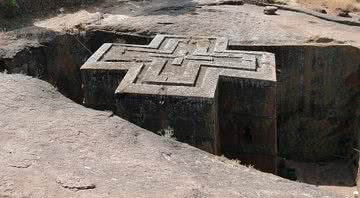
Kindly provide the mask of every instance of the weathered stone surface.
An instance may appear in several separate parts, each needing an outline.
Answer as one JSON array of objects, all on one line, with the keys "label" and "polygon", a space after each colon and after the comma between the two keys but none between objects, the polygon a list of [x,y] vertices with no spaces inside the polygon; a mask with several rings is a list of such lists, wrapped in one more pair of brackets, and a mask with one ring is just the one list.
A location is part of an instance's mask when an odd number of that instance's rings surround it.
[{"label": "weathered stone surface", "polygon": [[[240,158],[245,162],[254,163],[265,171],[275,172],[276,140],[276,110],[275,106],[276,80],[274,55],[269,53],[227,50],[228,40],[224,38],[210,37],[194,37],[159,35],[148,45],[134,45],[104,44],[82,67],[83,88],[85,97],[84,104],[92,106],[112,106],[116,104],[116,113],[134,123],[151,131],[156,132],[170,127],[178,140],[186,142],[213,153]],[[264,161],[264,154],[269,160]]]},{"label": "weathered stone surface", "polygon": [[85,178],[75,174],[69,173],[65,174],[63,174],[58,176],[56,180],[56,182],[64,188],[69,189],[74,191],[83,190],[93,189],[96,188],[96,185],[92,182]]},{"label": "weathered stone surface", "polygon": [[[283,157],[300,161],[315,161],[330,160],[340,156],[344,158],[350,159],[352,155],[359,155],[353,150],[358,144],[360,127],[359,123],[360,117],[359,109],[360,103],[360,50],[355,47],[345,45],[323,44],[314,45],[256,45],[235,47],[231,46],[232,49],[243,50],[264,50],[276,54],[277,68],[279,72],[277,76],[277,120],[279,147],[279,155]],[[235,42],[233,46],[239,46]]]},{"label": "weathered stone surface", "polygon": [[244,1],[242,0],[219,0],[218,3],[220,5],[243,5],[244,3]]},{"label": "weathered stone surface", "polygon": [[276,10],[277,12],[278,8],[274,6],[266,6],[264,9],[264,14],[269,15],[276,15]]},{"label": "weathered stone surface", "polygon": [[337,16],[351,18],[351,15],[349,14],[350,12],[350,10],[339,8],[336,9],[337,15]]},{"label": "weathered stone surface", "polygon": [[[111,113],[88,109],[66,98],[47,82],[26,76],[5,74],[0,73],[0,94],[2,98],[0,104],[0,146],[0,197],[29,197],[33,198],[54,197],[71,197],[75,198],[94,197],[134,197],[145,198],[149,197],[168,198],[203,197],[211,198],[226,197],[242,197],[251,198],[266,197],[277,198],[300,197],[338,197],[332,193],[322,190],[315,186],[289,181],[270,174],[265,174],[251,168],[236,164],[229,160],[221,160],[217,157],[185,144],[174,141],[169,142],[116,116],[111,116]],[[64,174],[74,174],[90,183],[97,184],[95,189],[73,191],[68,189],[56,182]],[[22,169],[10,167],[3,157],[15,152],[20,154],[28,153],[37,157],[36,163],[26,169]]]},{"label": "weathered stone surface", "polygon": [[[283,43],[281,42],[292,43],[301,42],[313,35],[320,35],[342,41],[349,41],[356,45],[359,43],[358,30],[351,27],[330,23],[308,16],[302,14],[284,11],[285,15],[274,17],[267,17],[262,14],[262,8],[258,7],[251,7],[250,5],[238,6],[240,7],[230,6],[224,6],[212,7],[210,11],[205,7],[192,15],[189,14],[172,16],[170,17],[173,25],[161,25],[160,22],[165,21],[169,21],[169,15],[153,15],[147,14],[146,10],[142,6],[130,11],[144,10],[142,14],[136,14],[139,16],[144,16],[131,19],[126,16],[112,15],[113,14],[125,14],[122,10],[113,11],[111,14],[105,14],[105,21],[110,21],[119,25],[98,28],[98,29],[111,30],[118,32],[123,31],[129,31],[147,35],[154,32],[160,32],[196,35],[202,34],[207,32],[214,35],[227,36],[231,37],[236,40],[240,39],[249,43]],[[61,133],[67,136],[68,129],[62,131],[58,128],[59,122],[54,123],[51,118],[64,124],[69,124],[68,118],[76,121],[74,126],[79,127],[78,118],[81,117],[83,121],[98,133],[100,137],[108,135],[106,132],[110,131],[102,126],[97,128],[93,127],[94,121],[99,119],[96,115],[92,121],[85,116],[74,115],[74,111],[67,115],[52,117],[55,113],[52,111],[46,113],[47,107],[41,104],[37,109],[44,110],[42,113],[49,117],[48,122],[41,121],[44,123],[51,123],[54,128],[58,129],[57,132]],[[20,121],[20,117],[27,115],[20,111],[27,105],[23,103],[17,104],[16,108],[20,107],[17,116],[13,111],[17,109],[9,110],[7,114],[3,115],[2,121],[10,116],[10,111],[13,115],[12,119],[17,121],[15,123],[11,121],[7,122],[13,126],[17,124],[19,128],[24,123]],[[68,18],[56,19],[52,21],[53,26],[63,29],[69,27],[67,23],[76,24],[73,22],[81,18],[67,15]],[[41,129],[46,129],[42,132],[50,131],[42,126],[36,126],[37,131],[43,131]],[[15,46],[9,47],[3,44],[0,48],[13,50]],[[116,130],[108,136],[118,141],[118,137],[114,135]],[[238,190],[230,191],[237,192],[245,192],[241,187],[245,185],[239,185]],[[51,27],[51,23],[47,22],[42,26],[46,28]],[[3,95],[3,101],[9,94],[13,94],[6,91]],[[106,152],[98,155],[108,155],[105,153],[113,153],[118,149],[114,149],[110,152]],[[31,135],[32,139],[36,139],[42,136],[34,136],[31,130]],[[105,164],[107,160],[99,160],[98,164]],[[63,104],[56,104],[56,108],[62,109]],[[299,57],[296,55],[290,55],[288,59]],[[21,178],[23,169],[17,170]],[[144,1],[131,1],[135,4],[141,3]],[[86,133],[91,134],[89,129],[85,129]],[[10,132],[5,128],[3,128],[5,133]],[[49,132],[43,136],[44,137],[49,137]],[[111,189],[118,189],[118,187],[111,186]],[[29,129],[34,129],[36,127],[32,125]],[[26,88],[27,93],[33,94]],[[41,115],[37,110],[36,116]],[[279,68],[282,73],[287,72]],[[107,147],[110,142],[105,142]],[[95,24],[101,24],[101,20]],[[34,120],[33,114],[30,120]],[[119,9],[117,4],[114,8]],[[301,192],[308,192],[306,189]],[[23,87],[22,82],[19,87]],[[124,148],[122,143],[120,148]],[[56,161],[61,162],[61,158]],[[248,193],[245,197],[250,197]],[[30,138],[25,141],[31,141]],[[37,185],[33,183],[32,187]],[[228,198],[233,196],[224,196]],[[281,192],[287,191],[282,189]],[[120,17],[122,21],[120,25]],[[321,136],[317,132],[316,135]],[[3,173],[7,173],[6,169]],[[148,2],[155,2],[153,1],[145,1]],[[10,102],[11,106],[14,103]],[[3,138],[1,139],[6,141],[7,140]],[[282,188],[282,183],[279,187]],[[107,12],[102,10],[100,12]],[[335,55],[334,57],[341,57]],[[84,136],[82,133],[80,136]],[[140,146],[138,144],[136,148]],[[34,177],[38,176],[34,174]],[[230,18],[233,20],[228,20]],[[12,90],[13,88],[8,88]],[[319,197],[315,195],[314,197]]]},{"label": "weathered stone surface", "polygon": [[[70,0],[72,1],[64,0],[36,0],[32,1],[22,0],[16,0],[15,5],[8,3],[4,3],[8,0],[0,0],[0,18],[2,14],[3,15],[10,14],[9,11],[14,12],[9,16],[13,17],[17,15],[19,16],[21,14],[26,14],[34,12],[43,12],[47,10],[51,10],[58,9],[64,6],[75,6],[75,5],[79,6],[83,4],[87,4],[96,2],[96,0]],[[6,4],[10,4],[7,7]],[[14,10],[9,10],[9,9],[13,9]]]},{"label": "weathered stone surface", "polygon": [[327,14],[327,13],[326,9],[325,9],[321,7],[316,7],[312,9],[315,11],[323,14]]}]

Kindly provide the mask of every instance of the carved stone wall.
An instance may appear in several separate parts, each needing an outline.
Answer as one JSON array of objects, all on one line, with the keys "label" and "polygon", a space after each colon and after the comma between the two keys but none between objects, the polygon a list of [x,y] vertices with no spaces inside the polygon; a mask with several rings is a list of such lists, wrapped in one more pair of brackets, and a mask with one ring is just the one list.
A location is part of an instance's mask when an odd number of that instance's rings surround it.
[{"label": "carved stone wall", "polygon": [[271,45],[245,46],[234,42],[234,46],[230,46],[231,49],[268,51],[276,54],[277,73],[277,119],[279,147],[279,156],[301,161],[318,161],[345,158],[349,159],[359,154],[353,150],[358,145],[360,129],[360,49],[352,46],[344,45]]},{"label": "carved stone wall", "polygon": [[[276,80],[274,55],[270,53],[227,50],[228,42],[227,38],[209,37],[196,37],[157,35],[149,45],[104,44],[81,68],[85,100],[84,104],[95,107],[108,106],[115,107],[118,115],[142,127],[155,132],[170,129],[178,140],[188,143],[215,154],[224,154],[231,158],[237,158],[246,163],[250,163],[261,169],[270,172],[276,172],[275,160],[277,151],[276,136]],[[263,164],[272,164],[267,166]]]}]

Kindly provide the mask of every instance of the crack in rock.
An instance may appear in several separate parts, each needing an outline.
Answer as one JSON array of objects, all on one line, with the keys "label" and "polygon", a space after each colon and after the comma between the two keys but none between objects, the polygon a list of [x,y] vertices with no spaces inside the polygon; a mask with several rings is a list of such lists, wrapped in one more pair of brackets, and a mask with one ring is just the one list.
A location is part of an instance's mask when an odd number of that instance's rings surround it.
[{"label": "crack in rock", "polygon": [[210,3],[200,4],[200,6],[213,6],[228,5],[232,5],[236,6],[240,5],[244,5],[244,1],[242,0],[220,0]]},{"label": "crack in rock", "polygon": [[64,188],[69,189],[74,191],[83,190],[87,190],[96,188],[96,185],[87,179],[86,178],[82,178],[79,176],[72,174],[66,174],[59,176],[56,180],[56,182]]},{"label": "crack in rock", "polygon": [[15,164],[11,164],[8,166],[15,168],[25,168],[23,169],[28,168],[32,165],[30,161],[29,163]]}]

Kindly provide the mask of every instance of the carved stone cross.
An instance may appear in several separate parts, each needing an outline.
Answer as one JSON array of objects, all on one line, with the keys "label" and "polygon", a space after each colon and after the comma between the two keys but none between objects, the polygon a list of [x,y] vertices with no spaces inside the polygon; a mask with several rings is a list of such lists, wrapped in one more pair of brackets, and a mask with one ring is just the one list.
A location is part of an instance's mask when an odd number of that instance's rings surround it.
[{"label": "carved stone cross", "polygon": [[95,107],[114,107],[118,115],[140,126],[155,132],[161,132],[166,129],[171,129],[178,140],[186,142],[213,153],[221,153],[255,161],[256,157],[261,155],[276,156],[276,111],[275,104],[276,84],[275,61],[274,55],[270,53],[228,50],[228,39],[220,37],[196,37],[165,35],[157,35],[149,45],[104,44],[81,68],[83,82],[84,104]]}]

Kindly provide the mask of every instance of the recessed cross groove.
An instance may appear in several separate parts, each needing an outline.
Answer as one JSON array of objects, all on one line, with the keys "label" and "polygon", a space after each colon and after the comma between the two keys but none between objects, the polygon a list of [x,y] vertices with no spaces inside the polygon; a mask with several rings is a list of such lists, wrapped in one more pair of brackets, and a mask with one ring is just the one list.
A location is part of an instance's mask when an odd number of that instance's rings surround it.
[{"label": "recessed cross groove", "polygon": [[[164,35],[157,35],[149,45],[110,44],[104,44],[81,68],[83,82],[84,100],[85,105],[97,107],[104,106],[115,106],[118,115],[144,128],[157,132],[170,127],[178,140],[186,142],[210,152],[239,158],[245,162],[254,162],[259,168],[269,172],[275,172],[276,140],[276,111],[275,104],[276,84],[275,59],[273,54],[264,52],[257,52],[228,50],[228,39],[220,37],[195,37]],[[249,149],[242,149],[245,145]],[[254,149],[260,147],[265,149]]]}]

